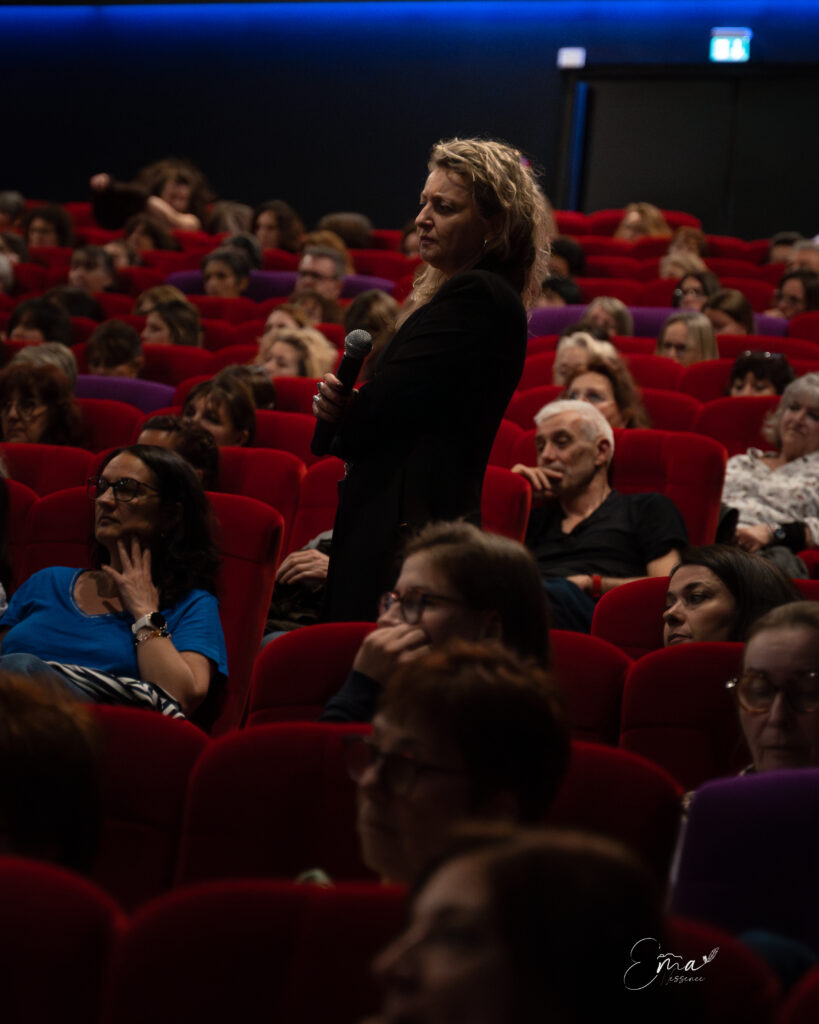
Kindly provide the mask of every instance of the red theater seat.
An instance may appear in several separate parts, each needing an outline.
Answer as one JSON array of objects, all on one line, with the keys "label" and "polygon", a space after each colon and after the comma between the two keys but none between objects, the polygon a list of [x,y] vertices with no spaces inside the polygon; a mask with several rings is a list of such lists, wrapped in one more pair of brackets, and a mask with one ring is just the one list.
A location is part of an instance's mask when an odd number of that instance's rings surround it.
[{"label": "red theater seat", "polygon": [[246,726],[253,726],[289,721],[314,721],[319,717],[328,699],[341,689],[351,669],[356,654],[365,636],[375,627],[373,623],[324,623],[294,630],[276,638],[265,646],[255,660],[246,711]]},{"label": "red theater seat", "polygon": [[16,444],[3,442],[0,446],[0,453],[8,469],[11,478],[24,484],[41,496],[66,488],[84,486],[97,460],[89,450],[67,446],[36,444]]},{"label": "red theater seat", "polygon": [[3,963],[2,1018],[5,1024],[90,1024],[99,1020],[108,967],[118,933],[125,928],[124,917],[110,897],[79,876],[46,863],[0,856],[0,957]]},{"label": "red theater seat", "polygon": [[523,433],[522,427],[505,417],[501,422],[495,437],[489,458],[489,464],[507,468],[512,465],[511,458],[512,450],[520,440]]},{"label": "red theater seat", "polygon": [[616,746],[619,734],[620,707],[625,678],[632,661],[618,648],[598,638],[579,633],[557,630],[551,630],[550,645],[554,672],[566,700],[569,719],[573,738]]},{"label": "red theater seat", "polygon": [[738,671],[743,648],[741,643],[685,643],[649,653],[634,663],[627,677],[623,696],[620,747],[638,754],[660,765],[686,789],[693,789],[710,779],[733,774],[749,763],[750,758],[740,730],[735,700],[724,684]]},{"label": "red theater seat", "polygon": [[290,550],[298,550],[319,534],[332,528],[338,500],[338,484],[344,475],[344,462],[334,457],[328,457],[319,460],[309,467],[301,483],[299,503],[290,540]]},{"label": "red theater seat", "polygon": [[313,454],[310,447],[316,423],[315,417],[300,413],[271,410],[256,410],[256,435],[253,447],[285,450],[295,455],[307,466],[312,465],[319,458]]},{"label": "red theater seat", "polygon": [[690,431],[701,409],[701,403],[691,396],[683,393],[645,387],[642,391],[643,402],[654,429],[672,431]]},{"label": "red theater seat", "polygon": [[312,416],[312,401],[317,389],[318,379],[297,377],[279,377],[275,379],[276,402],[276,409],[281,411],[298,412]]},{"label": "red theater seat", "polygon": [[101,828],[98,851],[92,875],[94,881],[129,910],[170,888],[173,880],[188,779],[194,763],[208,742],[206,735],[190,723],[168,718],[150,711],[118,707],[98,706],[96,710],[100,725]]},{"label": "red theater seat", "polygon": [[175,386],[194,376],[212,373],[213,358],[210,352],[204,349],[192,346],[153,344],[146,344],[141,348],[145,362],[141,374],[143,378]]},{"label": "red theater seat", "polygon": [[403,922],[405,895],[403,889],[369,884],[325,888],[259,880],[227,882],[173,893],[136,914],[116,956],[111,993],[103,1024],[170,1024],[280,1021],[292,1024],[353,1024],[371,1016],[380,1003],[371,968],[373,957],[400,932]]},{"label": "red theater seat", "polygon": [[719,398],[704,404],[692,428],[698,433],[717,440],[725,447],[729,456],[746,452],[749,447],[757,447],[763,450],[771,450],[773,445],[764,438],[761,432],[766,416],[778,406],[780,399],[778,395]]},{"label": "red theater seat", "polygon": [[134,406],[114,400],[104,399],[78,398],[77,402],[80,408],[86,448],[93,452],[99,452],[110,448],[129,444],[137,425],[143,418],[144,414]]},{"label": "red theater seat", "polygon": [[293,525],[299,498],[300,485],[306,471],[303,462],[293,453],[266,448],[221,447],[220,454],[218,488],[220,492],[253,498],[266,504],[280,513],[284,520],[285,528],[283,542],[285,546]]},{"label": "red theater seat", "polygon": [[532,501],[531,487],[523,477],[503,467],[488,465],[483,482],[481,515],[483,529],[522,542],[525,538]]},{"label": "red theater seat", "polygon": [[668,584],[668,577],[654,577],[623,584],[605,593],[595,607],[592,625],[592,634],[618,647],[632,659],[640,658],[651,651],[660,650],[663,645],[663,623],[662,616]]},{"label": "red theater seat", "polygon": [[6,528],[14,587],[18,586],[26,577],[25,564],[25,544],[27,525],[31,511],[39,496],[30,488],[24,484],[10,478],[6,482],[8,498],[7,524]]}]

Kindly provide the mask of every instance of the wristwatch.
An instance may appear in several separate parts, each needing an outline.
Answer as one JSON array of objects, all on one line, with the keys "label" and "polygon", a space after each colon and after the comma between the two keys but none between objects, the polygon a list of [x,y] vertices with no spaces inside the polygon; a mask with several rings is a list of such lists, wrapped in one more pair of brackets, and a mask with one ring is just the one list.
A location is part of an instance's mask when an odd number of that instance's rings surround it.
[{"label": "wristwatch", "polygon": [[157,612],[149,613],[134,622],[131,628],[134,637],[142,630],[147,628],[155,630],[167,629],[167,623],[165,618],[158,610]]}]

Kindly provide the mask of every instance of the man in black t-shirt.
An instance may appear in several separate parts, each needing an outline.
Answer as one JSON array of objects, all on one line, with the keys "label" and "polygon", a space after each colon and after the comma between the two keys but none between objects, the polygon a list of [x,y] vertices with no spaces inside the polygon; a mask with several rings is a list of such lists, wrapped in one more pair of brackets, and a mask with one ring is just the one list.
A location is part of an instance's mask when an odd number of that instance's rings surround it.
[{"label": "man in black t-shirt", "polygon": [[666,576],[679,560],[679,550],[687,544],[685,527],[681,515],[669,498],[657,493],[622,495],[610,488],[607,471],[615,448],[612,429],[601,413],[590,403],[563,399],[546,405],[536,416],[537,466],[514,466],[514,470],[527,478],[532,485],[536,504],[531,516],[526,543],[536,558],[549,595],[554,626],[588,632],[595,602],[602,594],[623,583],[648,576]]}]

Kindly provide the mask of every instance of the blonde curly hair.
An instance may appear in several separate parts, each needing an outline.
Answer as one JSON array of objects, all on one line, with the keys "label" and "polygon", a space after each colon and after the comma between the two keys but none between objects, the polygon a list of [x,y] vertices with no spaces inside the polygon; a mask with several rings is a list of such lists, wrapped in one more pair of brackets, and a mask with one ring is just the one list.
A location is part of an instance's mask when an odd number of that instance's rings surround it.
[{"label": "blonde curly hair", "polygon": [[[501,215],[501,229],[474,258],[473,265],[487,260],[505,277],[520,294],[526,307],[531,308],[540,293],[542,280],[548,275],[549,239],[554,233],[550,204],[536,182],[533,172],[520,151],[502,142],[491,140],[455,138],[438,142],[432,149],[428,166],[430,171],[441,168],[460,174],[472,187],[474,199],[480,214],[487,220]],[[408,305],[413,309],[428,301],[446,280],[442,272],[427,265],[416,279]]]}]

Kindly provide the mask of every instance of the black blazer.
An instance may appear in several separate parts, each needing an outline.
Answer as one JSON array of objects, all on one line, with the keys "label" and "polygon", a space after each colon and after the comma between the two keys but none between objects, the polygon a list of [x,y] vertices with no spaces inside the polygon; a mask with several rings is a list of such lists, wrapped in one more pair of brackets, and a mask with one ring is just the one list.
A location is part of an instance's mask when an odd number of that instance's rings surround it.
[{"label": "black blazer", "polygon": [[501,275],[478,269],[456,274],[428,302],[409,316],[382,355],[375,378],[363,385],[337,429],[330,451],[349,463],[346,478],[340,486],[340,501],[334,530],[325,618],[337,621],[372,620],[377,616],[377,598],[395,582],[403,537],[431,521],[466,517],[479,524],[482,484],[489,453],[501,419],[522,372],[527,340],[527,318],[519,296]]}]

